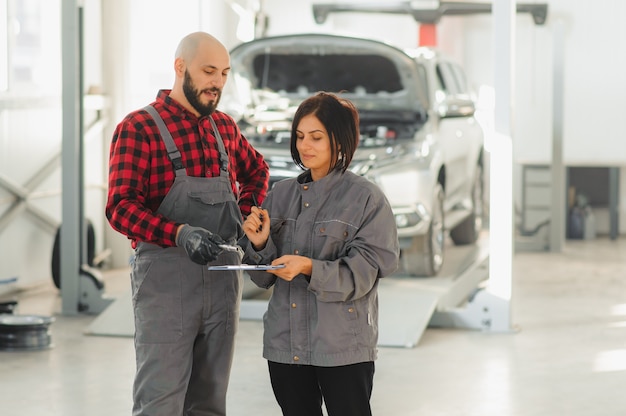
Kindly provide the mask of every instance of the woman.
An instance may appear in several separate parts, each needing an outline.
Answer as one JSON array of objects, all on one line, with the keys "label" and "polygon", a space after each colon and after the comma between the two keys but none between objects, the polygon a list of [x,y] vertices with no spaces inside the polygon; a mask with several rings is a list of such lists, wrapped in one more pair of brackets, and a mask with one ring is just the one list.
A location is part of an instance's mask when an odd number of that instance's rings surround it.
[{"label": "woman", "polygon": [[377,357],[378,319],[377,279],[390,275],[397,268],[399,252],[396,226],[390,206],[381,190],[370,181],[347,170],[359,142],[359,117],[355,106],[349,101],[329,93],[321,92],[304,101],[296,111],[291,131],[291,152],[294,162],[306,171],[296,178],[279,181],[268,194],[263,208],[253,207],[243,226],[248,241],[243,243],[246,252],[244,260],[253,264],[282,265],[278,269],[250,272],[252,280],[260,287],[274,289],[264,319],[264,343],[263,356],[267,359],[272,387],[284,416],[321,416],[323,401],[329,416],[371,415],[370,400],[373,385],[374,361]]}]

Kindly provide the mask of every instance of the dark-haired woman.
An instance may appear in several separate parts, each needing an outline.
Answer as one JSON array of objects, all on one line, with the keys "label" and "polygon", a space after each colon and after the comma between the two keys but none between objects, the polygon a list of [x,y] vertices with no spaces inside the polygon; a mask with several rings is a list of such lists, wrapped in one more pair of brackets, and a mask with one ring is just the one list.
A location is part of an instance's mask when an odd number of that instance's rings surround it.
[{"label": "dark-haired woman", "polygon": [[294,162],[305,170],[299,177],[278,182],[269,193],[261,209],[253,207],[243,226],[248,240],[243,243],[246,253],[243,261],[255,264],[285,265],[275,270],[250,272],[252,280],[262,288],[274,287],[264,319],[264,341],[263,356],[267,359],[272,387],[284,416],[322,416],[322,402],[329,416],[371,416],[370,404],[378,339],[378,280],[396,271],[399,253],[397,231],[392,210],[382,191],[372,182],[347,170],[359,142],[359,115],[353,103],[334,94],[321,92],[304,101],[295,113],[291,135],[291,152]]}]

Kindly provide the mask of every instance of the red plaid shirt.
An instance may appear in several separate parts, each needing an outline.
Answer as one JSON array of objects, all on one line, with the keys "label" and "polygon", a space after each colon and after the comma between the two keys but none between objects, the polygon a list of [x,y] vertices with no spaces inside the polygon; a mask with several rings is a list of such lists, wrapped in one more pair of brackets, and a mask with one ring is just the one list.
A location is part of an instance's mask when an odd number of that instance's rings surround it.
[{"label": "red plaid shirt", "polygon": [[[155,213],[174,182],[175,172],[155,123],[149,114],[143,109],[129,113],[118,125],[113,135],[110,149],[108,195],[106,215],[112,227],[132,240],[132,247],[138,240],[166,247],[175,245],[176,229],[181,224]],[[170,90],[161,90],[152,104],[162,117],[182,155],[182,162],[189,177],[219,177],[219,152],[208,117],[198,118],[169,96]],[[216,111],[212,116],[217,126],[229,157],[229,173],[233,191],[238,200],[242,215],[248,215],[255,195],[259,204],[265,199],[269,177],[268,166],[263,158],[241,134],[234,120],[224,112]]]}]

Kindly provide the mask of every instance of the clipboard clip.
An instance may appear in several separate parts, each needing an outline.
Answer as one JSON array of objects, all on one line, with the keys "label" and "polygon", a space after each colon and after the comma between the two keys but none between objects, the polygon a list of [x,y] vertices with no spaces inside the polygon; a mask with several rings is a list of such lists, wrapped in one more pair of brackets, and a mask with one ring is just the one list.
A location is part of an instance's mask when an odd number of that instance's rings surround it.
[{"label": "clipboard clip", "polygon": [[283,264],[276,265],[262,264],[257,265],[251,264],[237,264],[235,265],[216,265],[208,266],[208,270],[250,270],[263,271],[280,269],[286,266]]}]

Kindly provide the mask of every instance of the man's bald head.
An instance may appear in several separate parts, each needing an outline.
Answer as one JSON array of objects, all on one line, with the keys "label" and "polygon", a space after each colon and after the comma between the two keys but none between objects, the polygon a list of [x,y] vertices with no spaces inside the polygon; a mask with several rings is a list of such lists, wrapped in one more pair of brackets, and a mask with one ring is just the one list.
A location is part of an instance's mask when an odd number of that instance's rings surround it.
[{"label": "man's bald head", "polygon": [[195,32],[186,36],[180,41],[175,54],[175,59],[181,59],[186,62],[191,62],[197,54],[200,48],[207,48],[221,52],[226,50],[225,46],[215,37],[205,32]]}]

